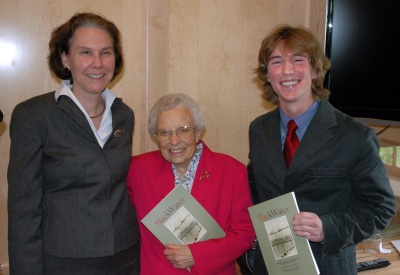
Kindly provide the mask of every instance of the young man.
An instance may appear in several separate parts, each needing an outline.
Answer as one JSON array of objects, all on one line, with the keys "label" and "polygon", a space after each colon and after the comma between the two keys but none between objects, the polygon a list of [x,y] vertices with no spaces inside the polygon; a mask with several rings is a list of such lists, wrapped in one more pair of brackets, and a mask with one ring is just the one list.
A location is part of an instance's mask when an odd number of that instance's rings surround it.
[{"label": "young man", "polygon": [[[323,88],[323,81],[330,64],[320,45],[313,35],[306,29],[282,25],[274,29],[263,41],[259,52],[257,73],[264,84],[265,91],[263,95],[265,99],[279,106],[275,110],[256,118],[250,125],[249,179],[255,205],[294,190],[300,211],[291,221],[296,234],[308,239],[320,270],[321,274],[357,274],[356,265],[355,245],[359,242],[386,227],[395,213],[395,198],[383,164],[379,156],[379,144],[373,130],[336,109],[328,102],[329,92]],[[259,247],[257,247],[254,263],[254,274],[268,274]],[[285,158],[288,149],[291,145],[285,145],[286,135],[291,136],[293,156],[291,160]],[[289,120],[295,131],[293,134],[287,134]]]}]

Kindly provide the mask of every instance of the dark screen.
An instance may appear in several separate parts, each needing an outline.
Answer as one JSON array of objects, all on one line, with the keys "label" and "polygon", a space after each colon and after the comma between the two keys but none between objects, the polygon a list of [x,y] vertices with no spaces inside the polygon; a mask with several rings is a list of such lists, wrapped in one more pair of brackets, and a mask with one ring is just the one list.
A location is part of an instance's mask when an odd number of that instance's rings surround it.
[{"label": "dark screen", "polygon": [[[327,75],[326,87],[331,91],[330,101],[335,107],[353,117],[400,121],[400,102],[398,98],[400,91],[400,60],[399,56],[400,46],[400,2],[396,0],[329,0],[326,52],[331,60],[331,69]],[[330,22],[333,28],[328,27]]]}]

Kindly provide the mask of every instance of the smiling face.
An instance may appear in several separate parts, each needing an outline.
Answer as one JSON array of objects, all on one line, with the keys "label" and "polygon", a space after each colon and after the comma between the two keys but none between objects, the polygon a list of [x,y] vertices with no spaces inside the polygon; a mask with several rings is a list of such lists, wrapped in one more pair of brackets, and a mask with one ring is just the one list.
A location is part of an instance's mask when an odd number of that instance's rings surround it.
[{"label": "smiling face", "polygon": [[284,110],[287,106],[296,105],[305,110],[313,103],[312,89],[311,91],[312,80],[317,76],[310,63],[308,55],[293,52],[285,48],[282,43],[275,48],[270,57],[267,64],[267,81],[270,82],[273,89],[279,97],[279,104]]},{"label": "smiling face", "polygon": [[[188,167],[196,151],[196,145],[200,137],[200,133],[196,130],[192,136],[186,139],[179,138],[174,132],[168,141],[159,141],[159,146],[162,154],[165,159],[173,164],[181,176],[185,174]],[[195,128],[196,126],[191,114],[186,108],[178,107],[161,113],[157,116],[157,130],[164,129],[168,129],[175,130],[180,127],[185,126],[190,126]]]},{"label": "smiling face", "polygon": [[103,92],[106,87],[113,77],[115,65],[115,55],[114,53],[112,39],[108,32],[102,29],[87,27],[81,27],[75,30],[71,43],[68,56],[64,52],[62,55],[62,60],[64,67],[69,68],[71,72],[73,81],[73,92],[77,95],[81,95],[86,93],[93,94],[97,94]]}]

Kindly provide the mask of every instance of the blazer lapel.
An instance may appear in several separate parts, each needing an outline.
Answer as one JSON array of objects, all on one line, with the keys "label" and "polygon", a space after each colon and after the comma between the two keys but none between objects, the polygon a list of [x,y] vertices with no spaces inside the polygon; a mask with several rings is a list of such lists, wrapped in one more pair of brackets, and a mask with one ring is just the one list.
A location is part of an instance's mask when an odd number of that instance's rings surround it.
[{"label": "blazer lapel", "polygon": [[280,189],[283,189],[283,183],[287,174],[286,164],[285,163],[282,150],[282,146],[280,124],[280,117],[278,108],[268,114],[272,117],[267,119],[263,126],[261,139],[263,143],[259,149],[259,150],[266,151],[258,156],[268,158],[265,161],[266,164],[270,164],[268,167],[271,178],[273,178],[273,181],[277,186],[278,184]]},{"label": "blazer lapel", "polygon": [[281,134],[280,121],[280,117],[279,112],[277,107],[273,113],[273,117],[270,121],[269,119],[270,124],[269,125],[267,124],[265,129],[266,133],[265,134],[267,138],[263,140],[268,140],[269,138],[267,137],[272,137],[271,139],[272,143],[267,145],[272,149],[268,152],[272,158],[277,162],[277,167],[281,168],[286,166],[282,150],[282,142],[280,132]]},{"label": "blazer lapel", "polygon": [[311,121],[307,129],[305,134],[302,139],[296,153],[293,158],[292,162],[289,168],[288,173],[289,173],[308,159],[312,156],[318,151],[322,149],[329,141],[333,137],[329,129],[337,124],[334,109],[327,101],[322,101],[315,115]]},{"label": "blazer lapel", "polygon": [[[203,142],[203,150],[202,154],[196,173],[192,188],[191,193],[198,201],[202,201],[206,200],[209,186],[212,181],[214,162],[211,151],[207,147]],[[153,167],[160,167],[160,171],[155,171],[155,177],[153,189],[155,193],[158,197],[161,200],[175,188],[174,178],[171,163],[163,159],[161,165],[156,165]],[[161,155],[160,158],[164,158]]]},{"label": "blazer lapel", "polygon": [[57,107],[63,110],[79,125],[97,142],[97,140],[85,116],[83,113],[75,103],[67,96],[60,96],[57,103]]},{"label": "blazer lapel", "polygon": [[161,155],[161,151],[160,153],[160,157],[164,159],[161,160],[162,165],[158,166],[159,165],[155,165],[154,168],[159,167],[162,169],[154,171],[154,175],[155,179],[153,182],[154,182],[153,189],[160,201],[175,188],[175,184],[174,179],[172,168],[171,166],[172,164],[167,161]]},{"label": "blazer lapel", "polygon": [[208,190],[210,185],[213,181],[213,170],[215,166],[214,163],[214,159],[211,150],[203,143],[203,149],[202,154],[196,173],[192,188],[191,193],[198,201],[205,201],[207,198]]}]

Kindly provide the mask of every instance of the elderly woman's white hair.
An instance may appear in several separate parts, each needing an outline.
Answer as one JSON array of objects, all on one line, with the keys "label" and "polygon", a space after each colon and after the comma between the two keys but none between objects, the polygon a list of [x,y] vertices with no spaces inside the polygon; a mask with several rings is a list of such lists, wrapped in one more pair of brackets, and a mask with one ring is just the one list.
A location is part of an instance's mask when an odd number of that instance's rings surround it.
[{"label": "elderly woman's white hair", "polygon": [[157,118],[160,113],[179,107],[182,107],[189,110],[196,125],[192,125],[199,131],[202,131],[205,127],[205,121],[203,112],[197,102],[189,96],[185,94],[181,93],[174,93],[172,94],[168,94],[160,98],[151,109],[148,120],[148,127],[150,134],[154,135],[157,130]]}]

